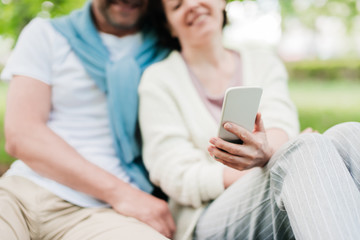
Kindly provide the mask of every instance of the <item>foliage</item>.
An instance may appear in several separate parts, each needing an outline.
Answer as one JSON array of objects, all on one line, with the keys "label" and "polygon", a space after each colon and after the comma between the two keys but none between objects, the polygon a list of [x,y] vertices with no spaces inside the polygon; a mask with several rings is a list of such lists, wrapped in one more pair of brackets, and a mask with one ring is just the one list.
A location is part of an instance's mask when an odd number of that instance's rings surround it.
[{"label": "foliage", "polygon": [[[37,16],[52,17],[63,15],[68,13],[72,10],[81,7],[86,0],[2,0],[0,3],[0,35],[10,37],[16,39],[16,38],[24,26],[33,18]],[[360,8],[360,4],[358,0],[320,0],[316,1],[292,0],[278,0],[281,6],[282,15],[285,19],[290,18],[297,18],[308,27],[315,28],[317,16],[333,16],[338,17],[344,21],[348,29],[352,29],[355,23],[354,19],[358,14]],[[245,1],[243,0],[227,0],[227,2],[238,1]],[[256,1],[254,0],[244,0],[247,1]]]},{"label": "foliage", "polygon": [[279,0],[281,7],[282,16],[286,19],[287,18],[297,18],[304,24],[308,27],[314,29],[316,28],[316,23],[319,16],[337,17],[343,21],[348,30],[354,29],[355,25],[355,19],[359,14],[360,4],[358,0],[321,0],[315,1],[293,0]]},{"label": "foliage", "polygon": [[51,0],[47,1],[43,0],[2,0],[0,3],[0,35],[16,39],[18,35],[24,26],[32,19],[37,16],[47,17],[51,17],[60,16],[68,13],[72,10],[81,7],[86,0]]},{"label": "foliage", "polygon": [[290,62],[286,63],[287,69],[291,78],[302,79],[332,80],[341,79],[346,79],[354,81],[360,81],[360,59],[335,59],[333,60],[322,61],[318,60],[311,60],[296,62]]},{"label": "foliage", "polygon": [[[355,18],[359,16],[360,6],[359,0],[293,0],[278,0],[281,7],[281,14],[284,19],[283,24],[288,19],[294,18],[297,19],[306,26],[312,29],[316,29],[316,24],[318,17],[323,16],[336,17],[342,20],[349,31],[354,28],[356,23]],[[227,0],[227,2],[240,1],[256,1],[254,0]],[[262,0],[265,1],[270,1],[268,0]]]},{"label": "foliage", "polygon": [[4,130],[3,126],[5,107],[5,102],[7,89],[8,87],[6,83],[0,81],[0,166],[2,162],[3,163],[7,164],[11,163],[13,160],[13,158],[6,154],[6,153],[4,150],[5,141],[4,134]]}]

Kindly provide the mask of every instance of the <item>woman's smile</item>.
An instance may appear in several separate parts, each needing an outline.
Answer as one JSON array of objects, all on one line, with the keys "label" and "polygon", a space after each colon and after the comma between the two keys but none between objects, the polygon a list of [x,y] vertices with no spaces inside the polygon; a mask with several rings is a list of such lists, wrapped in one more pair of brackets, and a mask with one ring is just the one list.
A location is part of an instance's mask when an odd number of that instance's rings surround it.
[{"label": "woman's smile", "polygon": [[187,18],[187,25],[191,26],[200,24],[206,20],[206,18],[210,15],[207,13],[195,13],[191,14],[188,14],[191,16]]}]

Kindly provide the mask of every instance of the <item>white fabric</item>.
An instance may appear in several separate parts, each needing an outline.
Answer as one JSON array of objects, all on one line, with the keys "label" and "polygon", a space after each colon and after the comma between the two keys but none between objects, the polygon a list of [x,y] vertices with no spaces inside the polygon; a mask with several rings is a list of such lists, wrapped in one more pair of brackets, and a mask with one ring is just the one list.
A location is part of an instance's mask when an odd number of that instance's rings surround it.
[{"label": "white fabric", "polygon": [[[140,100],[140,123],[143,136],[144,146],[143,158],[149,171],[151,180],[162,188],[170,197],[173,214],[176,218],[177,226],[176,239],[186,239],[190,237],[197,220],[205,206],[224,192],[223,179],[223,166],[212,158],[208,153],[209,139],[217,134],[218,125],[207,109],[197,92],[193,84],[181,55],[177,52],[173,52],[165,61],[150,66],[145,72],[139,88]],[[289,97],[287,85],[287,77],[286,72],[282,64],[275,56],[264,50],[257,50],[249,51],[241,50],[240,54],[242,58],[243,80],[244,85],[253,85],[262,86],[264,90],[259,110],[262,114],[266,128],[280,128],[287,132],[290,138],[298,135],[299,127],[296,110]]]},{"label": "white fabric", "polygon": [[258,240],[273,239],[278,240],[283,239],[312,240],[323,239],[340,240],[359,239],[360,233],[360,153],[359,149],[360,141],[360,123],[351,122],[339,124],[329,129],[323,134],[302,134],[297,138],[282,147],[272,158],[266,167],[253,169],[229,188],[209,206],[199,220],[196,230],[196,240],[219,240],[249,239]]},{"label": "white fabric", "polygon": [[[109,125],[106,97],[97,87],[94,81],[89,77],[78,58],[71,49],[66,39],[53,28],[48,20],[40,19],[33,19],[23,31],[13,52],[2,74],[2,79],[9,80],[15,75],[22,75],[39,80],[52,87],[52,108],[48,122],[48,126],[79,152],[83,157],[129,183],[129,178],[119,164],[120,162],[115,153]],[[6,174],[24,176],[64,199],[75,204],[87,207],[105,205],[89,196],[78,192],[38,175],[20,160],[14,163]],[[102,33],[101,37],[104,43],[108,47],[112,59],[118,59],[127,55],[141,44],[142,38],[140,33],[122,38]]]}]

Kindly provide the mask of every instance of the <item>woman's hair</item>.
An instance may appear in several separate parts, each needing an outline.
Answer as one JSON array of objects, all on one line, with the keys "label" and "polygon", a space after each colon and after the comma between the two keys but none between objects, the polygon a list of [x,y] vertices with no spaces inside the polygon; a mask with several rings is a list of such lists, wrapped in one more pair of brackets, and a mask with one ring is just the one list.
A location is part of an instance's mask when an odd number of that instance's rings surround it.
[{"label": "woman's hair", "polygon": [[[172,37],[170,27],[166,17],[164,7],[162,1],[163,0],[149,0],[149,16],[151,23],[151,24],[155,30],[158,37],[161,45],[172,50],[179,50],[180,52],[181,48],[180,43],[177,37]],[[224,9],[223,14],[223,23],[222,25],[223,27],[228,23],[226,11]]]}]

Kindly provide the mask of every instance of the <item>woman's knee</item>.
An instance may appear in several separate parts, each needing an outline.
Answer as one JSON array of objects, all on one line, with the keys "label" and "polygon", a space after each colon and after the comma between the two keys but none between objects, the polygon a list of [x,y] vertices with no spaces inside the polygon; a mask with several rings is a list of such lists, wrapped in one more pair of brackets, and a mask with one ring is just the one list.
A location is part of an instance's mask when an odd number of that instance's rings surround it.
[{"label": "woman's knee", "polygon": [[300,135],[290,143],[279,153],[277,153],[275,163],[270,170],[270,178],[271,186],[277,205],[280,209],[284,210],[284,205],[282,201],[282,197],[283,185],[290,181],[291,183],[295,179],[301,182],[304,175],[321,171],[321,169],[329,163],[328,154],[328,150],[333,147],[331,142],[329,139],[318,133],[305,133]]},{"label": "woman's knee", "polygon": [[309,152],[309,153],[314,152],[318,150],[319,146],[326,146],[332,143],[331,142],[330,140],[329,140],[321,134],[317,133],[303,133],[298,136],[298,137],[294,139],[281,149],[273,156],[274,157],[276,162],[279,161],[290,161],[297,160],[301,157],[300,156],[304,155]]},{"label": "woman's knee", "polygon": [[335,147],[342,156],[348,155],[351,152],[356,152],[358,151],[358,147],[356,147],[360,145],[360,123],[358,122],[345,122],[347,123],[342,123],[334,126],[327,130],[323,135],[330,139]]},{"label": "woman's knee", "polygon": [[342,123],[335,125],[324,132],[324,135],[328,136],[335,139],[340,139],[338,138],[345,139],[349,139],[350,136],[359,136],[360,134],[360,122],[345,122],[343,123]]},{"label": "woman's knee", "polygon": [[330,139],[318,133],[305,133],[300,135],[279,152],[277,152],[272,160],[274,163],[270,170],[271,175],[282,175],[283,177],[292,171],[298,171],[300,168],[303,172],[308,168],[316,167],[316,165],[324,165],[328,160],[326,154],[328,154],[329,150],[333,148],[333,145]]}]

